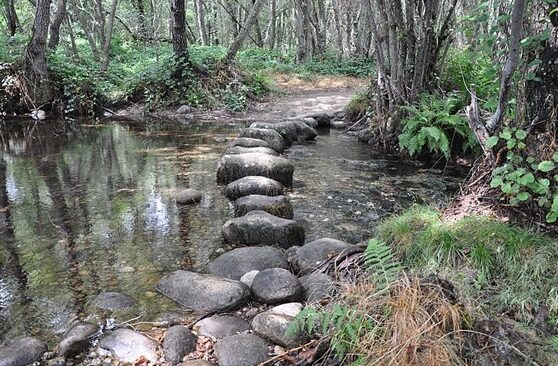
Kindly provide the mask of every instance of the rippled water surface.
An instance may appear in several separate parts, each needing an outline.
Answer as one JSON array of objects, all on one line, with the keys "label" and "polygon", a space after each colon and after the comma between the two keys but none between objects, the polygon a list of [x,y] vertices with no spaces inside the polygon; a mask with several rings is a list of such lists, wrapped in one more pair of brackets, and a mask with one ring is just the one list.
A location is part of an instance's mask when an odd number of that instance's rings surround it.
[{"label": "rippled water surface", "polygon": [[[187,126],[170,124],[133,125],[116,123],[99,124],[81,124],[0,122],[0,343],[11,338],[32,334],[53,341],[76,319],[89,317],[95,312],[90,301],[103,291],[117,291],[133,296],[139,304],[119,318],[142,316],[141,320],[154,320],[160,313],[177,307],[154,291],[155,284],[164,273],[180,268],[203,271],[208,262],[222,246],[220,231],[222,224],[231,217],[231,209],[215,182],[216,164],[229,141],[244,124],[195,123]],[[379,219],[414,202],[442,202],[458,185],[460,172],[430,170],[413,163],[404,163],[393,157],[382,155],[335,131],[322,131],[316,143],[295,145],[285,153],[295,165],[295,185],[290,195],[295,209],[295,218],[304,224],[308,239],[329,236],[356,243],[370,236]],[[181,186],[204,190],[204,198],[199,206],[177,207],[172,193]]]}]

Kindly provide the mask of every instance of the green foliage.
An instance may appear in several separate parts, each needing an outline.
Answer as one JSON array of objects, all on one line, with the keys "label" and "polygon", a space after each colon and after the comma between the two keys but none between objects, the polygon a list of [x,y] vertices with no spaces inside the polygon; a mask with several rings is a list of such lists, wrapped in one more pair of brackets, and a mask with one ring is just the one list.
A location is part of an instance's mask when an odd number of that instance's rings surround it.
[{"label": "green foliage", "polygon": [[469,291],[472,296],[478,297],[487,296],[479,300],[497,312],[517,312],[519,318],[527,322],[532,321],[540,306],[544,304],[551,309],[553,316],[558,317],[558,272],[553,260],[558,254],[558,241],[539,235],[527,230],[516,228],[488,217],[480,216],[469,216],[451,223],[444,221],[438,210],[417,206],[384,222],[378,227],[376,237],[390,245],[402,260],[402,265],[409,268],[428,268],[436,272],[449,270],[455,273],[459,283]]},{"label": "green foliage", "polygon": [[508,149],[505,163],[492,171],[491,188],[498,188],[502,193],[504,198],[513,206],[518,206],[523,204],[534,203],[546,212],[546,222],[553,223],[558,220],[558,151],[543,154],[539,151],[532,151],[527,148],[527,134],[524,130],[516,128],[506,128],[496,136],[491,136],[487,142],[488,147],[494,147],[500,144]]},{"label": "green foliage", "polygon": [[226,89],[222,93],[223,101],[228,110],[232,112],[242,112],[246,110],[248,105],[248,99],[247,95],[249,88],[241,83],[237,81],[233,81],[227,85]]},{"label": "green foliage", "polygon": [[463,116],[457,114],[460,104],[460,100],[457,95],[452,94],[445,98],[435,95],[426,94],[421,96],[419,104],[401,107],[409,113],[409,117],[402,121],[403,128],[402,132],[399,136],[399,145],[402,150],[408,151],[411,156],[422,154],[427,150],[431,153],[443,154],[448,160],[451,156],[453,145],[450,141],[454,142],[459,141],[463,152],[472,151],[475,147],[476,141],[470,129],[466,120]]},{"label": "green foliage", "polygon": [[397,278],[401,269],[400,263],[396,260],[394,258],[391,248],[384,243],[376,239],[371,239],[368,243],[367,247],[364,253],[364,260],[368,270],[373,274],[373,280],[380,288],[388,286],[393,281]]}]

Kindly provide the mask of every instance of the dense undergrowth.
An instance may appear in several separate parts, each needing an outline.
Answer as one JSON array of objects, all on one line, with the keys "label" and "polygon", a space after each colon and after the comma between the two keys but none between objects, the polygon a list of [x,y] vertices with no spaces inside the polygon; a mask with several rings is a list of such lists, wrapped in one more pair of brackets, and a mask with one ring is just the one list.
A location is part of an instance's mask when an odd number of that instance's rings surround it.
[{"label": "dense undergrowth", "polygon": [[[192,66],[182,65],[174,58],[170,45],[146,45],[115,38],[111,46],[111,60],[107,72],[101,72],[100,63],[96,61],[84,40],[77,40],[79,59],[72,58],[61,48],[49,55],[49,66],[58,96],[55,104],[61,113],[70,114],[89,115],[99,112],[101,106],[108,107],[121,106],[133,103],[144,103],[149,108],[183,104],[208,107],[224,105],[227,109],[236,112],[246,109],[248,101],[270,91],[273,87],[273,81],[270,76],[271,72],[295,74],[310,78],[315,75],[339,75],[366,77],[373,72],[371,60],[357,59],[338,60],[333,53],[326,53],[323,57],[304,64],[295,64],[294,53],[283,54],[279,52],[262,49],[245,49],[237,54],[234,75],[224,80],[219,69],[219,62],[226,53],[226,47],[193,45],[188,49]],[[17,65],[23,53],[27,39],[19,37],[0,37],[0,59],[4,63]],[[7,97],[0,94],[0,109],[5,110],[11,107]],[[3,80],[4,89],[8,84]]]},{"label": "dense undergrowth", "polygon": [[[554,260],[558,254],[558,241],[531,231],[514,227],[486,216],[469,216],[448,222],[438,210],[428,207],[416,206],[383,222],[378,228],[375,238],[370,240],[361,261],[367,270],[356,282],[345,283],[340,294],[328,306],[308,308],[299,315],[297,325],[318,333],[329,339],[334,356],[352,365],[479,365],[488,358],[495,364],[518,365],[554,365],[558,355],[556,331],[558,324],[558,273]],[[478,348],[479,338],[486,343]]]}]

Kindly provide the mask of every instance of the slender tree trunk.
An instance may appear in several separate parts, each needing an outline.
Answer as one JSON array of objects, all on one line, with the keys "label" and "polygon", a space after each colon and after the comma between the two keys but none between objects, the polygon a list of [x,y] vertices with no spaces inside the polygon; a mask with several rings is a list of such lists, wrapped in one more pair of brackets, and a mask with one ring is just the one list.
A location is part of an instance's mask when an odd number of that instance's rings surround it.
[{"label": "slender tree trunk", "polygon": [[268,41],[268,46],[270,50],[273,50],[275,47],[277,31],[277,0],[271,0],[270,9],[271,14],[270,27],[270,31]]},{"label": "slender tree trunk", "polygon": [[10,36],[14,36],[20,26],[19,24],[19,20],[17,14],[14,3],[14,0],[4,0],[4,4],[6,16],[6,20],[8,28],[8,31]]},{"label": "slender tree trunk", "polygon": [[176,57],[180,59],[187,58],[187,42],[185,34],[186,30],[185,11],[185,0],[171,0],[172,25],[171,30],[171,34],[173,49]]},{"label": "slender tree trunk", "polygon": [[105,38],[103,46],[103,62],[101,66],[101,71],[106,72],[108,68],[110,61],[110,50],[111,46],[115,20],[118,4],[118,0],[113,0],[112,2],[111,11],[109,15],[108,23],[108,27],[105,31]]},{"label": "slender tree trunk", "polygon": [[25,53],[25,73],[28,84],[28,92],[31,98],[36,105],[44,103],[50,100],[52,96],[52,92],[50,82],[50,77],[48,72],[46,56],[48,29],[50,21],[50,0],[38,0],[35,10],[35,17],[33,25],[32,36]]},{"label": "slender tree trunk", "polygon": [[205,13],[204,4],[202,0],[194,0],[195,10],[197,18],[199,36],[201,41],[203,45],[208,45],[209,41],[205,22]]},{"label": "slender tree trunk", "polygon": [[67,0],[58,0],[57,5],[57,9],[52,22],[50,26],[50,36],[48,46],[49,49],[54,50],[56,49],[59,43],[60,37],[60,28],[66,16],[66,10]]},{"label": "slender tree trunk", "polygon": [[240,49],[244,41],[248,36],[251,29],[255,23],[263,4],[264,0],[256,0],[250,11],[247,16],[246,20],[244,23],[243,27],[227,51],[225,58],[223,60],[223,65],[229,65],[233,60]]}]

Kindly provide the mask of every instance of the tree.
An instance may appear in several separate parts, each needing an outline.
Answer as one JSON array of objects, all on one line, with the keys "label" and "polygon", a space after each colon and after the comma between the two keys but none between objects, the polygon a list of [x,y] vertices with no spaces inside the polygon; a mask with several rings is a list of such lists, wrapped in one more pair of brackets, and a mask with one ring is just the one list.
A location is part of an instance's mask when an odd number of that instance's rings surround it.
[{"label": "tree", "polygon": [[14,0],[4,0],[4,4],[6,20],[10,36],[14,36],[19,28],[20,28],[19,20],[14,4]]},{"label": "tree", "polygon": [[255,24],[258,16],[263,4],[264,0],[256,0],[253,6],[248,14],[246,19],[241,30],[238,35],[231,44],[228,49],[225,57],[223,61],[223,65],[229,65],[235,57],[237,53],[240,49],[245,40],[248,36],[251,29]]},{"label": "tree", "polygon": [[171,35],[173,48],[175,55],[178,59],[188,59],[187,50],[186,30],[185,11],[185,0],[171,0],[171,8],[172,18]]},{"label": "tree", "polygon": [[51,25],[50,26],[50,36],[48,44],[48,48],[52,50],[56,49],[58,45],[60,37],[60,28],[66,16],[66,6],[67,0],[58,0],[57,5],[57,9]]}]

